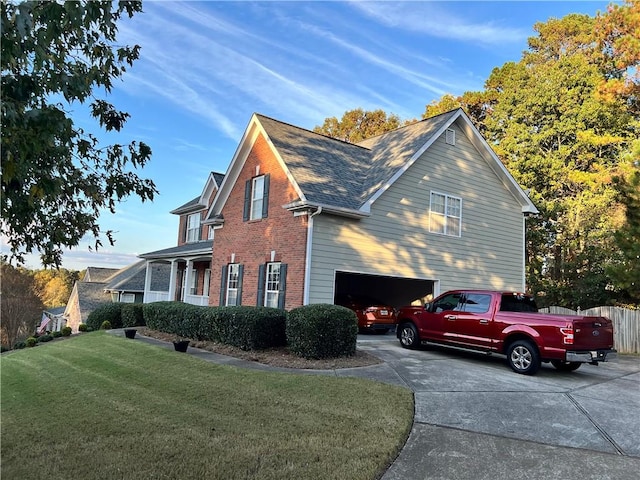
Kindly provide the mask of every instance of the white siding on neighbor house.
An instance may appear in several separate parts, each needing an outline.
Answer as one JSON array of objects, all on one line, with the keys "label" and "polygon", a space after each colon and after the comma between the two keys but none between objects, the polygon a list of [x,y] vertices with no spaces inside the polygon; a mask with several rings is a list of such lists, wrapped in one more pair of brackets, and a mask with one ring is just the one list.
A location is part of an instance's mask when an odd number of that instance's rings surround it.
[{"label": "white siding on neighbor house", "polygon": [[[472,145],[461,130],[454,126],[456,133],[456,146],[446,145],[444,134],[372,205],[370,217],[356,220],[322,214],[314,217],[309,303],[333,302],[335,270],[440,281],[440,292],[455,288],[478,288],[516,290],[523,290],[523,217],[520,204],[505,187]],[[460,237],[429,233],[429,202],[431,190],[462,198],[462,232]]]}]

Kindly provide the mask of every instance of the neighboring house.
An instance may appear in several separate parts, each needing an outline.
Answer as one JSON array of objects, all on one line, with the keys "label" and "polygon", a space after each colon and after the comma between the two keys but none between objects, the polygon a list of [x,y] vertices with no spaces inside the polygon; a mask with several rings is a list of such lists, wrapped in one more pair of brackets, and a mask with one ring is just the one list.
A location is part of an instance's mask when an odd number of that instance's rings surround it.
[{"label": "neighboring house", "polygon": [[[215,198],[204,195],[173,213],[196,215],[193,225],[213,228],[213,236],[204,228],[202,234],[193,236],[212,249],[211,255],[203,247],[193,258],[171,249],[165,252],[175,274],[177,264],[197,271],[195,259],[207,257],[210,288],[209,305],[267,305],[290,309],[304,304],[333,303],[336,296],[366,294],[392,306],[400,306],[452,288],[488,288],[524,291],[524,217],[538,211],[463,111],[459,109],[353,144],[334,139],[254,113],[224,177],[207,183]],[[200,291],[198,281],[193,287],[188,273],[180,278],[193,291]],[[141,256],[149,260],[160,259],[160,252]],[[212,199],[206,218],[200,216]]]},{"label": "neighboring house", "polygon": [[[224,178],[223,174],[211,172],[201,194],[192,200],[170,212],[180,216],[177,246],[140,255],[146,262],[146,281],[144,287],[144,303],[170,300],[202,305],[209,305],[209,289],[211,277],[212,239],[213,229],[208,225],[204,225],[203,221]],[[170,271],[168,285],[156,281],[156,270],[163,266]]]},{"label": "neighboring house", "polygon": [[66,320],[64,316],[65,307],[57,307],[55,308],[50,308],[44,311],[42,317],[40,325],[36,329],[36,333],[43,334],[48,331],[51,332],[61,331],[66,324]]},{"label": "neighboring house", "polygon": [[[75,283],[71,294],[64,311],[64,317],[74,333],[78,331],[78,327],[81,323],[85,323],[90,313],[99,305],[110,302],[141,303],[143,298],[146,270],[146,262],[140,261],[121,269],[88,267],[83,278]],[[155,267],[155,288],[165,288],[168,283],[168,269],[160,265]]]}]

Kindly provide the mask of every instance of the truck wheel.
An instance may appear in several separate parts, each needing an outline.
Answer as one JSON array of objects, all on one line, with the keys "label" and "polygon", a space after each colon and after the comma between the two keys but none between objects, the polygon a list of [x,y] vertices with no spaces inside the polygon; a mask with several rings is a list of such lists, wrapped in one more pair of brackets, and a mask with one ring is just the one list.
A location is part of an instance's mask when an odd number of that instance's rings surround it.
[{"label": "truck wheel", "polygon": [[538,352],[534,345],[529,340],[517,340],[509,345],[507,352],[507,361],[512,370],[519,374],[532,375],[538,371],[541,363]]},{"label": "truck wheel", "polygon": [[552,360],[551,362],[552,364],[557,370],[565,372],[569,372],[577,370],[582,364],[583,363],[577,362],[567,362],[559,360]]},{"label": "truck wheel", "polygon": [[399,337],[402,347],[410,349],[414,349],[418,347],[420,343],[418,333],[416,327],[411,323],[403,323],[400,327],[399,333]]}]

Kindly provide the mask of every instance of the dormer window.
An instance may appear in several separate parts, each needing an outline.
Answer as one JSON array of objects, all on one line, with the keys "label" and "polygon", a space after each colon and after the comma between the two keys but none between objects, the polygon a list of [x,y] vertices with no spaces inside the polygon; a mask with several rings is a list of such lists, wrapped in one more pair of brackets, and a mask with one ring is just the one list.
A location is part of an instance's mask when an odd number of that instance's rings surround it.
[{"label": "dormer window", "polygon": [[186,241],[187,243],[191,243],[199,241],[200,231],[200,213],[196,213],[188,216],[187,220]]}]

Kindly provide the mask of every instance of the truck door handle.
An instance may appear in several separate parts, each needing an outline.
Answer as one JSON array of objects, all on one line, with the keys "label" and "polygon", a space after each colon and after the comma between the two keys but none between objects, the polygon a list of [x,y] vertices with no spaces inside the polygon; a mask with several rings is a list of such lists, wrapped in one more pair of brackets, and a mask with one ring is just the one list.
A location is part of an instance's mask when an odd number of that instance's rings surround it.
[{"label": "truck door handle", "polygon": [[445,319],[451,321],[455,321],[457,318],[457,316],[453,315],[447,315],[446,314]]},{"label": "truck door handle", "polygon": [[489,324],[489,320],[487,319],[480,319],[479,323],[482,324]]}]

